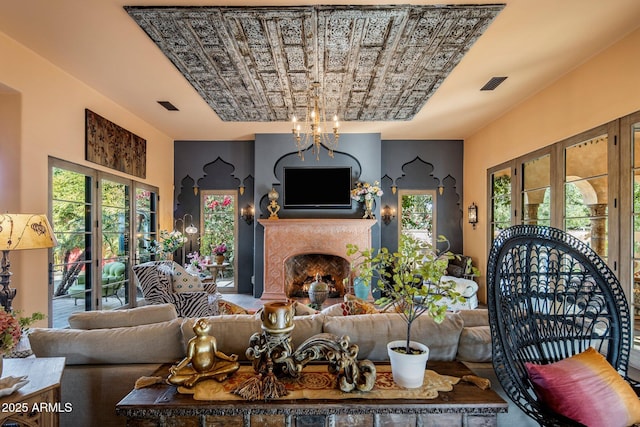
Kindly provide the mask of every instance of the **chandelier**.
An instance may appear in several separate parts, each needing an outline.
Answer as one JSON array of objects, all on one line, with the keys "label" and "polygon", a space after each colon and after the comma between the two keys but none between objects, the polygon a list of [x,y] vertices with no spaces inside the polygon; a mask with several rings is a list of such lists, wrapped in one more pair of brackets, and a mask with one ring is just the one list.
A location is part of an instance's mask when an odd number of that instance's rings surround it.
[{"label": "chandelier", "polygon": [[307,93],[306,106],[306,114],[301,123],[295,115],[292,116],[292,132],[298,151],[298,155],[304,162],[304,152],[307,148],[312,147],[312,152],[318,161],[322,145],[328,150],[329,157],[333,158],[333,150],[337,148],[339,139],[339,123],[337,114],[334,114],[332,121],[327,120],[327,116],[324,96],[322,96],[319,72],[319,68],[318,21],[317,12],[314,8],[313,19],[314,32],[313,39],[315,56],[314,61],[315,80],[311,85]]},{"label": "chandelier", "polygon": [[306,112],[306,116],[301,124],[294,115],[292,118],[292,131],[297,148],[299,157],[304,161],[304,155],[303,151],[312,145],[312,153],[316,155],[316,160],[319,160],[319,156],[322,144],[328,151],[328,155],[333,159],[333,150],[338,147],[339,135],[339,123],[337,115],[333,116],[332,123],[327,120],[323,99],[320,93],[320,84],[316,80],[312,85],[308,93],[308,98]]}]

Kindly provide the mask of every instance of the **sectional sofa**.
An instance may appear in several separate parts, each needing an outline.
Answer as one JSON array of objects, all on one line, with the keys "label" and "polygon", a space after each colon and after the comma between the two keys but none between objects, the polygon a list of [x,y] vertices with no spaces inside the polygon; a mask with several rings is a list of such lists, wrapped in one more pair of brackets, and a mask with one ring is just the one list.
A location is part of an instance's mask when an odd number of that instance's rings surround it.
[{"label": "sectional sofa", "polygon": [[[60,414],[62,426],[122,426],[126,421],[115,414],[115,406],[132,388],[139,377],[152,375],[162,364],[174,363],[185,356],[185,343],[193,336],[193,318],[179,318],[172,304],[146,306],[127,310],[76,313],[69,318],[71,329],[34,329],[29,336],[32,349],[36,357],[66,356],[66,366],[62,384],[62,401],[72,403],[72,412]],[[359,358],[380,361],[388,360],[385,344],[392,339],[402,338],[407,328],[403,320],[397,313],[366,314],[343,316],[338,304],[316,314],[310,314],[307,307],[297,303],[295,322],[292,338],[294,349],[307,338],[322,332],[350,336],[351,342],[359,345]],[[443,323],[438,324],[426,316],[419,318],[412,327],[412,337],[430,346],[430,360],[458,360],[475,364],[490,374],[491,344],[486,310],[465,310],[449,313]],[[262,330],[259,314],[232,314],[209,317],[219,349],[227,354],[236,353],[242,360],[246,360],[245,352],[251,335]]]}]

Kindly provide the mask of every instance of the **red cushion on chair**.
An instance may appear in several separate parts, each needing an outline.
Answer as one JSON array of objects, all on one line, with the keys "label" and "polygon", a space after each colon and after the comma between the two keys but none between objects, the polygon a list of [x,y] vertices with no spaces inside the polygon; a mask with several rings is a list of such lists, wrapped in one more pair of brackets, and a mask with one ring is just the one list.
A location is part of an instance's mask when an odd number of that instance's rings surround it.
[{"label": "red cushion on chair", "polygon": [[624,427],[640,422],[640,401],[632,388],[608,362],[604,357],[592,347],[579,354],[555,363],[544,365],[525,363],[529,376],[540,399],[554,411],[589,427]]}]

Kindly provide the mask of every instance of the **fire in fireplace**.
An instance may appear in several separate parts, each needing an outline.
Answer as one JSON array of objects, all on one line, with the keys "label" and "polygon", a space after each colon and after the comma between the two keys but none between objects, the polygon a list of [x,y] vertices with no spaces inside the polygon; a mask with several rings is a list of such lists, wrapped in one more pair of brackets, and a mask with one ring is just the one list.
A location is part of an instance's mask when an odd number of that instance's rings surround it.
[{"label": "fire in fireplace", "polygon": [[321,280],[329,285],[329,298],[336,298],[344,296],[345,292],[343,280],[349,276],[350,272],[350,264],[348,260],[339,256],[324,254],[300,254],[291,257],[285,261],[285,280],[287,297],[294,298],[307,298],[309,286],[316,280],[316,274],[321,275]]}]

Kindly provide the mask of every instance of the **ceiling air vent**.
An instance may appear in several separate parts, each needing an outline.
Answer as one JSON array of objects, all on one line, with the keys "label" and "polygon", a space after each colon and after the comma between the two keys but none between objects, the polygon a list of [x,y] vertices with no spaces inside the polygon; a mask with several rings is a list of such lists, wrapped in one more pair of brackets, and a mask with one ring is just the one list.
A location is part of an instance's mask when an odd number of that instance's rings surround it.
[{"label": "ceiling air vent", "polygon": [[493,77],[479,90],[484,91],[491,91],[495,89],[503,82],[508,78],[506,77]]},{"label": "ceiling air vent", "polygon": [[169,111],[179,111],[179,109],[170,102],[168,101],[156,101],[162,106]]}]

